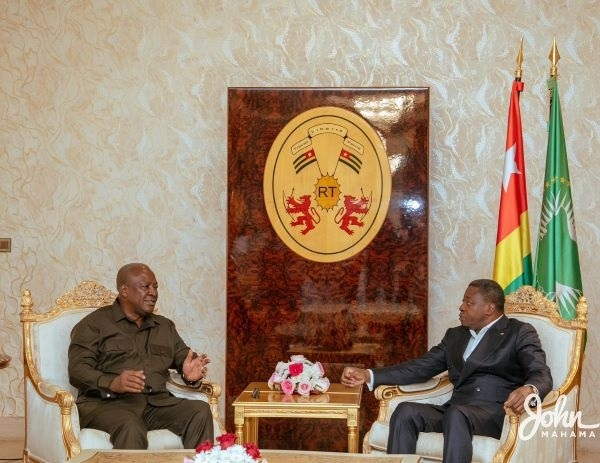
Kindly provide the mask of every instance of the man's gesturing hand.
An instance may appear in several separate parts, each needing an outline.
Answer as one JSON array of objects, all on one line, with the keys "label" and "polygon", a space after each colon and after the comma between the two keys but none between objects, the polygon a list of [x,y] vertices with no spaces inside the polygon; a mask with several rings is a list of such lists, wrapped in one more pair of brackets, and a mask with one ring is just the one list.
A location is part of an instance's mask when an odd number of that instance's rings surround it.
[{"label": "man's gesturing hand", "polygon": [[183,374],[188,381],[194,382],[198,381],[202,379],[207,375],[207,369],[206,365],[211,362],[210,361],[206,354],[202,353],[195,356],[195,353],[190,349],[186,358],[183,363],[182,370]]},{"label": "man's gesturing hand", "polygon": [[109,387],[111,391],[118,393],[139,393],[143,391],[145,386],[145,376],[143,370],[125,370],[112,381]]}]

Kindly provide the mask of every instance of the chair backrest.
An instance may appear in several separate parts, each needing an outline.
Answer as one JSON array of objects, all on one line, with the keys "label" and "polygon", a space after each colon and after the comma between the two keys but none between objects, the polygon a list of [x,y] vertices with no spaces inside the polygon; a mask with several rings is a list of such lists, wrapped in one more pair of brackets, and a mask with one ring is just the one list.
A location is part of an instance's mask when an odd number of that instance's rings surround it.
[{"label": "chair backrest", "polygon": [[76,323],[96,308],[82,308],[61,313],[51,319],[42,321],[32,325],[31,335],[32,347],[34,354],[32,358],[35,363],[40,376],[43,380],[62,387],[70,392],[76,397],[78,392],[70,385],[68,375],[68,351],[71,330]]},{"label": "chair backrest", "polygon": [[547,363],[552,373],[553,379],[553,390],[563,393],[580,383],[581,366],[587,321],[587,304],[585,298],[580,299],[577,309],[577,318],[573,320],[564,320],[560,315],[556,303],[550,301],[531,286],[524,286],[506,298],[505,311],[507,316],[517,318],[534,326],[538,333],[542,346],[545,351]]},{"label": "chair backrest", "polygon": [[29,377],[35,385],[43,381],[59,386],[70,392],[76,397],[78,392],[70,385],[68,375],[68,351],[71,330],[76,323],[89,313],[99,307],[110,304],[114,301],[116,295],[104,287],[92,281],[84,281],[55,301],[55,305],[50,311],[43,313],[34,313],[31,295],[28,290],[23,291],[21,319],[23,324],[23,338],[25,350],[25,375]]}]

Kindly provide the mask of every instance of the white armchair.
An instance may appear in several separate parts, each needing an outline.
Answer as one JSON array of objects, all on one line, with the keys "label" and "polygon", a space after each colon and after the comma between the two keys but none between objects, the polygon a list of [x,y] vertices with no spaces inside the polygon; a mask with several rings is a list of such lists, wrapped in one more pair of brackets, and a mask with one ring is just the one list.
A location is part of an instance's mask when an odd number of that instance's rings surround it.
[{"label": "white armchair", "polygon": [[[55,301],[55,306],[47,313],[34,313],[33,302],[29,289],[24,290],[21,299],[21,318],[23,333],[26,430],[25,437],[24,461],[63,463],[74,457],[84,449],[112,449],[108,433],[93,429],[80,429],[78,412],[75,403],[77,392],[69,383],[67,368],[68,360],[67,354],[72,327],[87,314],[99,307],[113,303],[116,295],[104,287],[92,281],[84,281]],[[226,431],[217,411],[221,390],[220,385],[213,383],[203,383],[199,389],[186,386],[176,372],[172,371],[167,387],[175,395],[186,398],[203,400],[209,403],[213,416],[215,437]],[[167,429],[148,431],[149,448],[153,450],[184,448],[180,438]]]},{"label": "white armchair", "polygon": [[[543,399],[541,411],[547,416],[578,411],[583,353],[587,323],[587,302],[583,296],[577,304],[577,318],[571,321],[563,320],[560,316],[556,305],[529,285],[506,297],[505,314],[530,323],[536,328],[547,357],[547,362],[551,370],[553,379],[553,390]],[[473,461],[481,463],[529,462],[542,461],[571,462],[576,460],[577,427],[540,428],[535,432],[531,418],[527,424],[527,412],[520,416],[507,409],[501,439],[479,436],[473,436]],[[379,404],[379,414],[363,441],[363,453],[382,453],[386,451],[390,417],[398,404],[404,401],[443,404],[451,397],[453,387],[445,373],[425,383],[406,386],[379,386],[374,392]],[[424,462],[438,462],[442,460],[443,438],[442,433],[420,433],[416,453],[424,457]]]}]

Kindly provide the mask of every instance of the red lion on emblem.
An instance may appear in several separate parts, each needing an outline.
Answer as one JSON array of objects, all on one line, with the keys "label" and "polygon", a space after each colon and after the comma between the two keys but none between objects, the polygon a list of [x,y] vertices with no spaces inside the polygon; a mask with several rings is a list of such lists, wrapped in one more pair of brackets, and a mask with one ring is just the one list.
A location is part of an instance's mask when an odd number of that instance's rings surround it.
[{"label": "red lion on emblem", "polygon": [[353,214],[362,214],[363,216],[370,210],[369,200],[366,196],[361,196],[360,199],[350,195],[344,195],[344,205],[338,212],[335,218],[335,222],[340,225],[340,229],[351,235],[355,232],[348,227],[351,225],[361,227],[365,224]]},{"label": "red lion on emblem", "polygon": [[320,223],[320,217],[314,207],[311,207],[311,199],[310,195],[302,195],[296,200],[293,196],[289,196],[285,199],[286,205],[286,212],[289,214],[297,215],[290,224],[292,227],[302,225],[306,226],[301,232],[304,236],[310,231],[315,228],[315,223]]}]

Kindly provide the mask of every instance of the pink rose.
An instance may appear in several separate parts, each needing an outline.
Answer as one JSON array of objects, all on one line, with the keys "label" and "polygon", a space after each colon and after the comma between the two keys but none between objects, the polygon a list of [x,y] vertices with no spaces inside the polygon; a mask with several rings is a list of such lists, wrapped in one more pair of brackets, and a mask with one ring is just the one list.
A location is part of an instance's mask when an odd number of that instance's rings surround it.
[{"label": "pink rose", "polygon": [[208,440],[206,440],[198,445],[195,449],[196,453],[200,453],[210,451],[213,447],[213,443]]},{"label": "pink rose", "polygon": [[216,439],[219,444],[221,449],[224,450],[234,445],[235,445],[236,435],[233,433],[226,433],[216,438]]},{"label": "pink rose", "polygon": [[306,396],[310,394],[311,388],[310,384],[306,382],[300,382],[298,385],[298,391],[300,395]]},{"label": "pink rose", "polygon": [[286,379],[281,382],[281,388],[285,395],[292,395],[294,391],[294,385],[292,381],[288,379]]},{"label": "pink rose", "polygon": [[297,376],[301,374],[303,371],[303,364],[301,363],[291,363],[289,367],[290,374],[293,376]]}]

